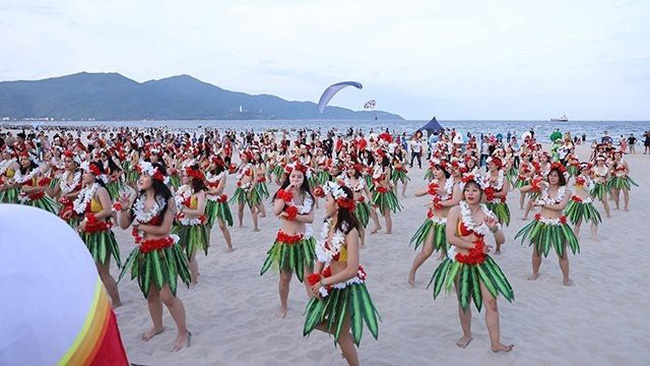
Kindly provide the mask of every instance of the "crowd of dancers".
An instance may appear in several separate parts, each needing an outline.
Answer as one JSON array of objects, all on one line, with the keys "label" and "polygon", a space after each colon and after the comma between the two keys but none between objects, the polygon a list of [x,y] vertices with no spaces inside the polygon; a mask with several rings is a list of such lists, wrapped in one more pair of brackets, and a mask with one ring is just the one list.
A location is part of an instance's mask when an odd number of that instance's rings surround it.
[{"label": "crowd of dancers", "polygon": [[[510,351],[513,345],[500,342],[499,317],[496,300],[499,295],[513,302],[514,290],[490,253],[499,254],[506,239],[501,227],[513,224],[511,196],[519,190],[518,205],[525,221],[533,213],[533,217],[514,237],[533,246],[531,280],[537,279],[542,259],[555,251],[565,285],[570,285],[568,253],[578,254],[581,225],[589,225],[592,238],[597,239],[597,228],[604,221],[594,204],[601,204],[606,218],[612,217],[610,203],[629,211],[629,192],[636,183],[630,177],[630,169],[621,150],[600,145],[590,161],[578,160],[570,134],[548,151],[532,137],[525,140],[516,154],[506,140],[484,160],[475,137],[459,144],[454,131],[443,132],[431,151],[424,182],[411,182],[407,167],[407,152],[391,133],[335,135],[331,130],[326,135],[249,133],[239,139],[234,131],[209,130],[198,139],[189,134],[158,130],[118,129],[104,131],[97,129],[75,136],[69,131],[23,131],[0,141],[0,203],[27,204],[53,213],[77,230],[91,254],[114,307],[121,306],[118,283],[126,274],[137,281],[151,314],[152,327],[141,335],[145,342],[161,332],[163,304],[169,311],[179,331],[171,349],[178,350],[190,344],[184,304],[177,295],[178,280],[193,288],[200,276],[197,254],[209,255],[211,232],[218,227],[227,251],[234,250],[230,232],[235,224],[242,229],[247,211],[254,231],[259,231],[258,221],[268,215],[279,219],[279,230],[265,258],[260,258],[260,275],[272,268],[279,270],[279,318],[287,315],[290,283],[293,276],[305,286],[311,298],[305,311],[304,336],[318,329],[332,334],[349,364],[358,364],[357,350],[364,325],[376,339],[381,318],[365,283],[368,275],[360,263],[360,251],[377,232],[393,233],[392,216],[400,213],[408,184],[416,186],[415,195],[428,205],[423,222],[409,241],[417,251],[406,282],[413,287],[418,269],[436,251],[441,261],[429,281],[435,299],[443,289],[456,290],[463,335],[456,344],[464,349],[472,339],[470,328],[472,302],[480,313],[484,306],[492,351]],[[113,226],[130,231],[136,246],[123,262]],[[326,219],[317,238],[312,232],[315,210],[324,210]],[[121,271],[117,282],[110,272],[112,259]],[[227,179],[235,179],[235,191],[227,192]],[[494,236],[495,248],[486,241],[485,236]]]}]

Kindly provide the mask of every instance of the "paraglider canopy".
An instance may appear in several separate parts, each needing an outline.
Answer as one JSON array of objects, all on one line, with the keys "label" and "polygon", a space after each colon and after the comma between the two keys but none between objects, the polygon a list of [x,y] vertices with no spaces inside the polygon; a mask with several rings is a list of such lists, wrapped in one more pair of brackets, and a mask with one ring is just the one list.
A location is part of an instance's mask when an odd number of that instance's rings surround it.
[{"label": "paraglider canopy", "polygon": [[320,114],[322,114],[330,100],[342,89],[349,86],[353,86],[358,89],[362,89],[362,84],[358,82],[352,81],[346,81],[344,82],[340,82],[332,85],[327,88],[323,93],[320,98],[318,105],[318,109]]},{"label": "paraglider canopy", "polygon": [[422,130],[427,131],[428,135],[430,135],[436,132],[443,130],[443,128],[438,122],[435,116],[427,123],[427,124],[417,130]]},{"label": "paraglider canopy", "polygon": [[371,99],[364,104],[363,108],[366,109],[374,109],[376,105],[376,101],[373,99]]}]

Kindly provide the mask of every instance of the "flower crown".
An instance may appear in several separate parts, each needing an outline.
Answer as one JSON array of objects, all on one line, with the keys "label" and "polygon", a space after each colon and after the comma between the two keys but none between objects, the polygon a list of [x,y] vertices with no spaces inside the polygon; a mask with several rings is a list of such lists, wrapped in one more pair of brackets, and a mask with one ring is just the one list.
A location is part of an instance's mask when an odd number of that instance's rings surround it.
[{"label": "flower crown", "polygon": [[185,171],[188,176],[195,179],[203,180],[205,179],[205,175],[199,169],[195,169],[189,166],[185,168]]},{"label": "flower crown", "polygon": [[137,170],[142,174],[149,175],[155,180],[161,181],[165,184],[168,184],[169,180],[169,177],[164,175],[159,169],[154,167],[150,162],[141,161],[137,167]]},{"label": "flower crown", "polygon": [[109,183],[109,178],[104,173],[103,175],[97,163],[93,162],[84,162],[80,164],[80,167],[83,171],[90,172],[105,183]]},{"label": "flower crown", "polygon": [[355,202],[352,198],[348,198],[345,192],[339,184],[330,181],[322,188],[326,194],[332,194],[337,203],[340,207],[348,209],[350,211],[354,211],[355,207]]},{"label": "flower crown", "polygon": [[62,154],[66,157],[72,158],[75,163],[79,165],[82,163],[82,162],[79,156],[72,151],[70,150],[65,150]]},{"label": "flower crown", "polygon": [[308,168],[308,167],[304,165],[300,162],[296,161],[294,162],[286,165],[284,169],[287,174],[290,174],[294,169],[299,171],[306,175]]},{"label": "flower crown", "polygon": [[472,181],[476,183],[482,191],[486,188],[486,181],[485,183],[480,175],[476,175],[472,173],[467,173],[462,176],[461,180],[463,184],[466,184]]}]

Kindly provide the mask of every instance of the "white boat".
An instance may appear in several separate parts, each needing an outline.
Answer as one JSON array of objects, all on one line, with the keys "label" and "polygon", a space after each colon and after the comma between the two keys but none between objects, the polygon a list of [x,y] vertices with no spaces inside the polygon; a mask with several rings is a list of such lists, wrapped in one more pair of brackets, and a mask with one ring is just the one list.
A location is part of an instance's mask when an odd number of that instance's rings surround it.
[{"label": "white boat", "polygon": [[555,122],[568,122],[569,120],[567,116],[565,115],[564,115],[560,118],[551,118],[550,121]]}]

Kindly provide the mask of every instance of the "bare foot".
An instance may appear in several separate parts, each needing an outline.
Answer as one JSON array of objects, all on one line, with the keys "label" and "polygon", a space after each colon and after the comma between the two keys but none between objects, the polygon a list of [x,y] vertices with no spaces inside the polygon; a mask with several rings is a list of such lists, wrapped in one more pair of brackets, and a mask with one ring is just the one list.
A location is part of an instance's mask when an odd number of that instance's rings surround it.
[{"label": "bare foot", "polygon": [[151,329],[142,334],[141,339],[146,342],[150,340],[150,339],[163,332],[164,331],[164,327],[157,328],[153,327]]},{"label": "bare foot", "polygon": [[524,216],[524,218],[523,216],[521,220],[524,221],[528,220],[526,216]]},{"label": "bare foot", "polygon": [[253,228],[253,232],[260,232],[260,229],[258,228],[254,229]]},{"label": "bare foot", "polygon": [[607,217],[608,218],[612,218],[611,214],[607,214],[606,218]]},{"label": "bare foot", "polygon": [[226,251],[226,253],[230,253],[234,251],[235,249],[232,247],[228,247]]},{"label": "bare foot", "polygon": [[181,333],[180,332],[172,345],[172,352],[176,352],[183,348],[189,347],[191,334],[188,331]]},{"label": "bare foot", "polygon": [[493,352],[510,352],[514,347],[514,345],[513,344],[509,345],[505,345],[500,343],[497,345],[493,345],[491,348]]},{"label": "bare foot", "polygon": [[408,197],[404,194],[402,194],[403,199],[404,198],[406,198]]},{"label": "bare foot", "polygon": [[261,219],[262,218],[265,218],[267,216],[265,215],[267,214],[264,213],[260,214]]},{"label": "bare foot", "polygon": [[280,308],[276,313],[277,316],[282,319],[286,317],[288,310],[288,308],[284,307],[280,307]]},{"label": "bare foot", "polygon": [[467,336],[465,336],[465,335],[457,340],[456,345],[461,348],[464,349],[467,347],[472,340],[473,339],[471,335],[471,334]]},{"label": "bare foot", "polygon": [[385,233],[386,235],[390,235],[393,233],[390,231],[386,231]]},{"label": "bare foot", "polygon": [[566,286],[571,286],[573,285],[573,281],[571,279],[567,278],[563,280],[563,284]]},{"label": "bare foot", "polygon": [[410,288],[414,287],[415,281],[415,274],[411,273],[409,273],[408,279],[407,281]]},{"label": "bare foot", "polygon": [[376,234],[379,230],[383,229],[380,226],[379,227],[375,227],[371,232],[371,234]]},{"label": "bare foot", "polygon": [[502,253],[500,249],[496,249],[495,251],[495,255],[500,255]]},{"label": "bare foot", "polygon": [[198,283],[198,281],[191,281],[190,285],[189,286],[190,290],[191,289],[195,288]]},{"label": "bare foot", "polygon": [[528,280],[532,281],[536,280],[539,276],[539,273],[532,273],[528,278]]},{"label": "bare foot", "polygon": [[625,212],[629,212],[629,208],[627,207],[625,207],[624,210]]}]

